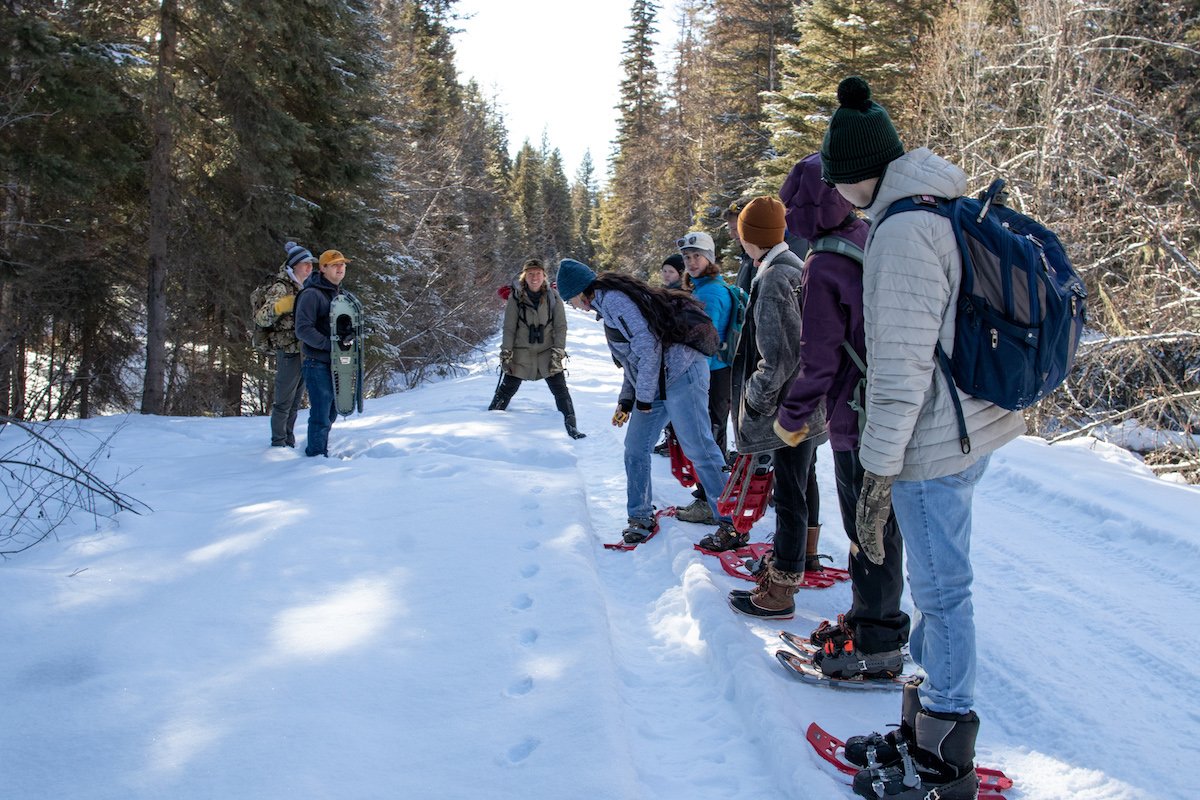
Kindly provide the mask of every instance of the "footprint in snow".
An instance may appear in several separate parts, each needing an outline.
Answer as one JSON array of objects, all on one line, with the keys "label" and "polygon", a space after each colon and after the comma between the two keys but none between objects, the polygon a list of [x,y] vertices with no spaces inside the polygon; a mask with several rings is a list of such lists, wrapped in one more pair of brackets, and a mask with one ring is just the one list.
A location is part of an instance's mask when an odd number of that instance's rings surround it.
[{"label": "footprint in snow", "polygon": [[532,607],[534,601],[528,594],[520,594],[513,600],[511,605],[514,610],[526,610]]},{"label": "footprint in snow", "polygon": [[515,765],[520,763],[528,758],[540,746],[540,740],[532,737],[528,737],[507,750],[506,755],[508,762]]},{"label": "footprint in snow", "polygon": [[508,688],[505,693],[508,697],[519,697],[527,694],[532,691],[534,683],[532,676],[522,676],[512,683]]},{"label": "footprint in snow", "polygon": [[518,636],[518,640],[520,644],[527,647],[535,644],[539,637],[539,632],[534,629],[524,629]]},{"label": "footprint in snow", "polygon": [[523,578],[531,578],[540,572],[540,566],[536,564],[528,564],[519,571]]}]

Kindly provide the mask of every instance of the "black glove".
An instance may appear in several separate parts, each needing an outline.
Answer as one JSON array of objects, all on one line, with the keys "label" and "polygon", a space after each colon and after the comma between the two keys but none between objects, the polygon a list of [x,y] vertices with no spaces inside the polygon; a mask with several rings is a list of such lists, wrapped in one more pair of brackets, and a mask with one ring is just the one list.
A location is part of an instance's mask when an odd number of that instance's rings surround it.
[{"label": "black glove", "polygon": [[353,334],[343,334],[338,337],[338,341],[339,345],[343,350],[351,348],[354,343],[355,339]]}]

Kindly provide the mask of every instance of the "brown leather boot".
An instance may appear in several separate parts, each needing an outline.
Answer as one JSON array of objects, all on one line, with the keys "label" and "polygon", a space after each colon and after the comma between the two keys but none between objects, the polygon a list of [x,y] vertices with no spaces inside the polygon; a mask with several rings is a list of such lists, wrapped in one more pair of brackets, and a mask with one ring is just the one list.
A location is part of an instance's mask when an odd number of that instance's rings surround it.
[{"label": "brown leather boot", "polygon": [[794,598],[804,577],[803,573],[780,571],[772,562],[767,569],[765,576],[761,576],[757,586],[749,596],[729,596],[729,604],[734,610],[749,616],[777,619],[791,619],[794,615],[795,609]]},{"label": "brown leather boot", "polygon": [[816,572],[823,569],[818,552],[821,525],[816,526],[807,528],[808,534],[806,545],[805,568],[805,572]]}]

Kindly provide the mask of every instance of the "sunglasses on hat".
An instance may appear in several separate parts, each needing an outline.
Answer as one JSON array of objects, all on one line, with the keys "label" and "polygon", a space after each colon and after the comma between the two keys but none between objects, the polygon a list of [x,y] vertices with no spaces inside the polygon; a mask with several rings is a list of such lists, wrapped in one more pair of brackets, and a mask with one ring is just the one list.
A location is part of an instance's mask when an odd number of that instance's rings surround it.
[{"label": "sunglasses on hat", "polygon": [[694,234],[676,239],[676,246],[680,249],[687,247],[698,247],[696,244],[698,237]]}]

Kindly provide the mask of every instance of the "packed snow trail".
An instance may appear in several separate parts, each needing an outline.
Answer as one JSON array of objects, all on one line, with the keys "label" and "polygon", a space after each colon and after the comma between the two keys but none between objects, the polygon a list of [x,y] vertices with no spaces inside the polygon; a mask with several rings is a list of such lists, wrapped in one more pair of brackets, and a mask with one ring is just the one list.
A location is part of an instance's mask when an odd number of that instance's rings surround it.
[{"label": "packed snow trail", "polygon": [[[334,424],[330,460],[267,447],[267,419],[107,418],[57,426],[80,447],[112,434],[112,454],[98,468],[155,513],[73,522],[48,541],[0,565],[0,675],[6,724],[0,727],[4,796],[25,800],[63,797],[111,800],[231,798],[625,798],[642,800],[851,797],[803,742],[811,720],[843,738],[898,721],[898,694],[835,691],[790,680],[773,658],[779,626],[804,634],[849,604],[849,586],[800,593],[795,621],[756,625],[727,609],[726,591],[748,586],[690,547],[709,527],[667,520],[656,539],[630,553],[603,550],[625,524],[622,432],[609,424],[621,377],[591,316],[571,311],[569,383],[586,440],[569,440],[544,383],[525,383],[505,413],[484,411],[496,383],[494,356],[472,365],[466,375],[367,403],[366,413]],[[1200,646],[1180,632],[1200,615],[1200,490],[1159,481],[1125,452],[1089,441],[1053,446],[1023,438],[998,451],[976,497],[974,549],[979,645],[980,760],[1014,777],[1013,800],[1185,798],[1194,794],[1185,765],[1200,728],[1194,697]],[[828,448],[817,457],[823,521],[822,552],[846,558]],[[666,458],[654,459],[654,497],[662,504],[686,504],[691,496],[671,478]],[[769,512],[754,536],[774,526]]]}]

